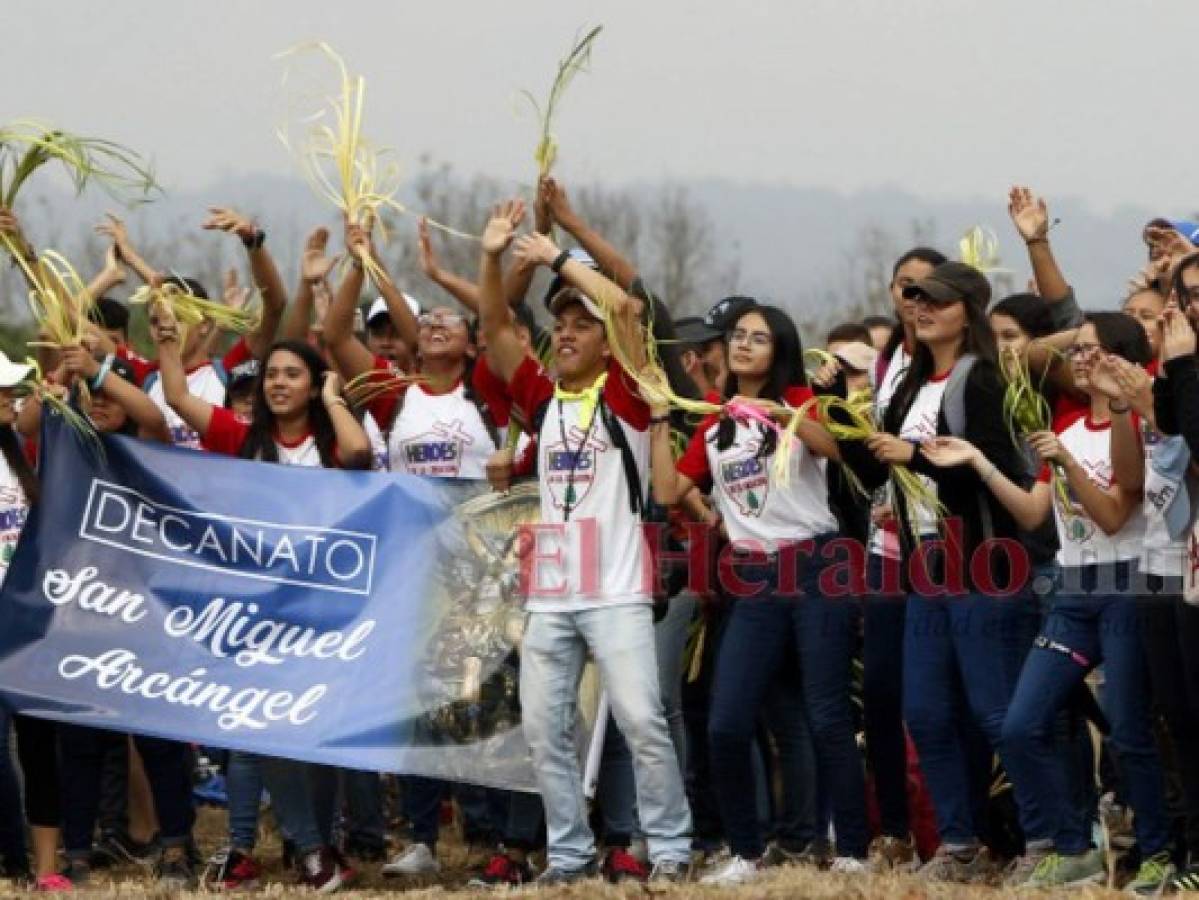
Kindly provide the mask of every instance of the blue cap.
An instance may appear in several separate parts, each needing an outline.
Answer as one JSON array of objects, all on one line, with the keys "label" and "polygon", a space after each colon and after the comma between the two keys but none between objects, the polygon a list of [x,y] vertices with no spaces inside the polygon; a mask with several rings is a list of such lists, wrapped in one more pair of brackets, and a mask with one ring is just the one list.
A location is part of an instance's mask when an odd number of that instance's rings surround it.
[{"label": "blue cap", "polygon": [[1199,224],[1185,220],[1170,220],[1170,226],[1193,244],[1199,245]]}]

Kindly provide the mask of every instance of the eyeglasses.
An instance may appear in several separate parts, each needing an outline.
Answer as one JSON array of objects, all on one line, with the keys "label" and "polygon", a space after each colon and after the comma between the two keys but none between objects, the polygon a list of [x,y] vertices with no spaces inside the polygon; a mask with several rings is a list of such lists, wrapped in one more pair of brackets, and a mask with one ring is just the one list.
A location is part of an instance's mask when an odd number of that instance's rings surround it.
[{"label": "eyeglasses", "polygon": [[730,343],[748,343],[760,347],[768,347],[772,345],[773,339],[769,332],[756,331],[752,332],[739,328],[733,331],[730,336]]},{"label": "eyeglasses", "polygon": [[421,328],[427,328],[436,326],[443,327],[454,327],[460,325],[464,320],[463,316],[457,313],[447,312],[438,312],[436,313],[424,313],[419,316],[417,320],[418,324]]},{"label": "eyeglasses", "polygon": [[1065,355],[1072,359],[1086,356],[1090,356],[1098,352],[1102,349],[1101,345],[1097,343],[1085,343],[1073,345],[1065,350]]}]

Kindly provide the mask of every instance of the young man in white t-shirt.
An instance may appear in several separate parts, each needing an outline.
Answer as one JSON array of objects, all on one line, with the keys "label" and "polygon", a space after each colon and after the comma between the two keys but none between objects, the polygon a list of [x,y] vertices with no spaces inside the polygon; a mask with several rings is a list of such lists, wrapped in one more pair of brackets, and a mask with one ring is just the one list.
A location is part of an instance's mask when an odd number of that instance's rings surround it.
[{"label": "young man in white t-shirt", "polygon": [[595,839],[590,829],[574,735],[579,681],[588,652],[594,657],[617,723],[632,751],[640,819],[658,881],[683,878],[690,856],[691,821],[678,764],[660,700],[648,577],[649,552],[641,526],[640,507],[625,469],[626,457],[637,467],[635,483],[642,501],[648,490],[650,412],[625,371],[612,358],[602,310],[610,309],[618,327],[629,329],[626,346],[640,347],[639,304],[601,275],[562,253],[544,235],[528,235],[518,243],[518,255],[527,262],[551,267],[570,287],[551,300],[557,383],[526,354],[515,333],[503,296],[500,259],[524,214],[523,204],[516,200],[497,209],[483,236],[480,312],[491,364],[538,435],[542,520],[539,538],[529,556],[528,601],[529,619],[522,646],[521,691],[524,732],[531,749],[546,814],[549,864],[539,883],[567,883],[596,874]]}]

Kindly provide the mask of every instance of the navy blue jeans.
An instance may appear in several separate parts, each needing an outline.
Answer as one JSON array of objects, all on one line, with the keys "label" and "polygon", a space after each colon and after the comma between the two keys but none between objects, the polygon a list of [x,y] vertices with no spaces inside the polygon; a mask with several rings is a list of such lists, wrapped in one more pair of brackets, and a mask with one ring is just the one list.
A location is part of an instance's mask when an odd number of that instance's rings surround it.
[{"label": "navy blue jeans", "polygon": [[1036,626],[1035,605],[1027,594],[1000,598],[974,594],[928,598],[914,593],[907,598],[903,683],[905,718],[919,757],[936,813],[939,836],[951,848],[974,846],[985,832],[974,787],[978,782],[977,752],[979,730],[993,750],[998,751],[1012,783],[1025,835],[1040,835],[1049,831],[1034,792],[1029,790],[1029,759],[1001,744],[1002,727]]},{"label": "navy blue jeans", "polygon": [[[829,561],[821,553],[829,535],[814,540],[810,555],[781,555],[775,560],[737,566],[740,579],[760,585],[748,595],[734,600],[717,659],[709,726],[712,774],[731,852],[745,858],[757,858],[763,852],[763,839],[756,814],[751,749],[756,722],[772,686],[778,681],[789,645],[797,648],[803,696],[816,750],[818,774],[832,799],[839,854],[864,858],[868,841],[862,759],[855,741],[850,695],[851,660],[857,633],[858,605],[849,600],[822,596],[818,578]],[[798,596],[780,596],[779,560],[801,566],[797,581]]]},{"label": "navy blue jeans", "polygon": [[1068,770],[1052,749],[1054,716],[1088,672],[1102,661],[1105,673],[1104,704],[1112,728],[1111,739],[1134,813],[1136,835],[1143,857],[1162,851],[1169,842],[1169,826],[1165,810],[1162,772],[1149,716],[1150,696],[1135,593],[1129,585],[1130,566],[1123,564],[1064,570],[1071,582],[1054,599],[1036,645],[1029,655],[1003,727],[1003,745],[1022,753],[1031,763],[1026,777],[1042,803],[1059,853],[1079,853],[1091,845],[1086,812],[1072,807]]}]

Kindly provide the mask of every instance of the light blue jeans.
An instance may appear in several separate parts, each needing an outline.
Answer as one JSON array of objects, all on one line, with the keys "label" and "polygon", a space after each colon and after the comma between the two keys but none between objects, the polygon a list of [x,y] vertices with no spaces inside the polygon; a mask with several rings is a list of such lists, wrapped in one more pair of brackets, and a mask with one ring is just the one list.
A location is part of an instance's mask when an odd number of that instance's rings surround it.
[{"label": "light blue jeans", "polygon": [[673,741],[666,724],[660,695],[652,613],[649,604],[632,604],[562,613],[531,612],[522,646],[520,689],[524,733],[532,753],[539,788],[545,807],[549,864],[570,871],[587,865],[595,859],[595,839],[590,829],[576,745],[577,694],[581,673],[589,651],[595,660],[616,721],[632,752],[638,809],[652,862],[689,862],[691,821]]}]

